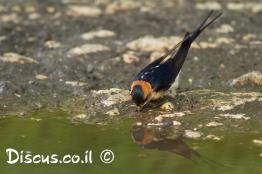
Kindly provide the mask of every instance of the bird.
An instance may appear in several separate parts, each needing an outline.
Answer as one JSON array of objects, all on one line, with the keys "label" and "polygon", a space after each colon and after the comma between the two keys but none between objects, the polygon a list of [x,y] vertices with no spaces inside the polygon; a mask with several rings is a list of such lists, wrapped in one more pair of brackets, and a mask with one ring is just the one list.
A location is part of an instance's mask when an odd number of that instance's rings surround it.
[{"label": "bird", "polygon": [[160,57],[148,65],[139,72],[134,78],[131,83],[130,92],[131,97],[136,106],[138,111],[141,111],[145,105],[146,105],[152,100],[156,100],[164,96],[175,81],[183,65],[186,58],[191,45],[194,41],[200,34],[203,31],[218,18],[223,14],[220,12],[212,19],[207,22],[209,18],[213,15],[214,11],[212,9],[196,29],[191,32],[186,32],[183,39],[178,43],[164,55]]}]

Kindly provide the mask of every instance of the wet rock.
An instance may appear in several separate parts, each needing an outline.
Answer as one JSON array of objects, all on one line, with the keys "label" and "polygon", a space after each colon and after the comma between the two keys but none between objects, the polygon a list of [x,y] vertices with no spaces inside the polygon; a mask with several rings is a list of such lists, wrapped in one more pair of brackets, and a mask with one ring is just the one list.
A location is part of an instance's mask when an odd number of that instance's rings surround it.
[{"label": "wet rock", "polygon": [[262,146],[262,140],[255,139],[254,138],[253,143],[259,146]]},{"label": "wet rock", "polygon": [[113,109],[106,112],[106,114],[110,116],[115,116],[120,115],[120,113],[118,109],[116,108]]},{"label": "wet rock", "polygon": [[207,135],[204,139],[208,139],[218,141],[220,141],[222,138],[218,136],[210,134],[211,135]]},{"label": "wet rock", "polygon": [[74,81],[65,81],[66,86],[67,85],[76,86],[82,87],[80,86],[85,86],[88,84],[84,82]]},{"label": "wet rock", "polygon": [[64,46],[60,43],[60,42],[52,40],[49,40],[45,42],[44,46],[48,48],[60,48]]},{"label": "wet rock", "polygon": [[21,64],[25,64],[38,63],[38,61],[37,61],[32,58],[20,55],[16,53],[10,52],[6,53],[4,53],[4,55],[0,57],[0,60],[4,61],[2,62],[14,63]]},{"label": "wet rock", "polygon": [[151,36],[145,36],[133,41],[132,41],[127,44],[127,47],[130,49],[142,51],[148,52],[153,51],[163,52],[164,50],[169,49],[174,46],[174,43],[179,43],[177,42],[181,41],[181,38],[175,36],[169,37],[158,37],[158,38]]},{"label": "wet rock", "polygon": [[171,111],[175,108],[174,107],[173,103],[169,102],[167,102],[161,105],[161,109],[165,111]]},{"label": "wet rock", "polygon": [[221,33],[227,33],[235,31],[234,30],[234,29],[231,25],[227,24],[224,24],[220,26],[220,27],[216,29],[216,32]]},{"label": "wet rock", "polygon": [[211,2],[197,3],[196,6],[197,9],[202,10],[220,10],[222,8],[220,4],[217,2],[213,1]]},{"label": "wet rock", "polygon": [[214,122],[210,122],[205,125],[208,127],[215,127],[222,126],[224,124],[222,123],[221,123],[213,121]]},{"label": "wet rock", "polygon": [[101,38],[112,37],[116,35],[116,33],[112,31],[108,30],[99,30],[95,31],[92,31],[85,33],[81,35],[81,38],[85,40],[91,40],[95,38]]},{"label": "wet rock", "polygon": [[247,85],[253,85],[251,86],[257,85],[261,86],[262,84],[262,76],[261,72],[257,71],[253,71],[253,72],[248,73],[241,76],[237,78],[230,81],[230,86],[234,86],[235,87]]},{"label": "wet rock", "polygon": [[48,78],[48,76],[40,74],[38,74],[34,77],[38,80],[47,80]]},{"label": "wet rock", "polygon": [[110,48],[106,46],[99,44],[86,44],[76,47],[73,48],[68,51],[67,55],[70,57],[84,55],[90,53],[102,52],[106,51],[110,51]]},{"label": "wet rock", "polygon": [[97,7],[91,6],[81,5],[83,6],[75,5],[69,5],[66,14],[70,16],[83,16],[92,17],[96,17],[102,14],[102,13],[101,9]]},{"label": "wet rock", "polygon": [[189,130],[185,130],[184,136],[188,138],[194,139],[198,139],[204,134],[202,132]]},{"label": "wet rock", "polygon": [[234,119],[240,119],[249,120],[250,118],[251,117],[246,117],[245,114],[219,114],[220,117],[222,117]]}]

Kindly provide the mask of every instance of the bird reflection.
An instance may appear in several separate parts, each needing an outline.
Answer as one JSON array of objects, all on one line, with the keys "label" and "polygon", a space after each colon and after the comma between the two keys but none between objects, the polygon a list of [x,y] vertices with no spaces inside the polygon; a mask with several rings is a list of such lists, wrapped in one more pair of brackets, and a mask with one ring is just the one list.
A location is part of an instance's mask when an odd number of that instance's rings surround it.
[{"label": "bird reflection", "polygon": [[192,159],[193,156],[199,156],[199,155],[196,151],[192,149],[183,141],[181,135],[174,139],[168,138],[167,137],[168,127],[169,123],[164,124],[159,128],[151,128],[146,125],[139,122],[137,125],[137,123],[132,126],[131,131],[131,135],[134,141],[142,147],[148,149],[155,149],[157,150],[170,152],[184,157],[188,159]]}]

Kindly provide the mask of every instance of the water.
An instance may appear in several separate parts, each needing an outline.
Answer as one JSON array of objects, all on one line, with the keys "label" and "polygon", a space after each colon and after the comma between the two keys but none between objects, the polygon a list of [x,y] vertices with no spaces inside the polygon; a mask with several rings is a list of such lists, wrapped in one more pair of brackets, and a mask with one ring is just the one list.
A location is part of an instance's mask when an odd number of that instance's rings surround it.
[{"label": "water", "polygon": [[[195,140],[179,138],[171,139],[164,137],[157,140],[155,136],[163,136],[155,133],[142,127],[134,126],[135,119],[131,118],[122,119],[111,124],[105,125],[72,124],[67,114],[61,112],[49,113],[41,112],[23,118],[15,117],[0,117],[0,162],[0,173],[10,174],[15,173],[57,173],[102,173],[152,173],[223,173],[237,174],[246,173],[262,173],[262,157],[258,156],[262,152],[262,148],[255,145],[252,140],[262,136],[258,133],[236,133],[230,132],[224,133],[224,139],[218,142],[209,140]],[[82,156],[86,150],[92,150],[93,164],[24,164],[7,164],[6,148],[12,148],[18,151],[30,151],[34,154],[57,154],[61,155],[72,154],[77,154]],[[113,162],[109,164],[105,164],[101,162],[99,155],[103,149],[110,149],[114,152],[115,158]]]}]

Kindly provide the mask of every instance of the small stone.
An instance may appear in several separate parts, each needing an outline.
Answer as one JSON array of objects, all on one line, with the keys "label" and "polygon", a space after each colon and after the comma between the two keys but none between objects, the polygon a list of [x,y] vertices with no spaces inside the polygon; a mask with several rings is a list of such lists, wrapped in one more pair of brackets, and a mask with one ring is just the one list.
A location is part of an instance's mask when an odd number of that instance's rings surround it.
[{"label": "small stone", "polygon": [[262,140],[255,139],[254,138],[253,143],[259,146],[262,146]]},{"label": "small stone", "polygon": [[70,16],[81,16],[96,17],[102,14],[102,10],[101,9],[97,7],[89,6],[81,5],[83,6],[75,5],[71,5],[67,7],[69,8],[68,9],[66,13],[66,14]]},{"label": "small stone", "polygon": [[86,44],[76,47],[73,48],[69,50],[67,54],[69,57],[76,56],[84,55],[90,53],[102,52],[106,51],[110,51],[110,48],[106,46],[99,44]]},{"label": "small stone", "polygon": [[250,119],[250,117],[246,117],[245,114],[220,114],[219,116],[227,118],[237,119],[241,119],[248,120]]},{"label": "small stone", "polygon": [[21,98],[21,95],[17,93],[14,94],[14,95],[19,98]]},{"label": "small stone", "polygon": [[48,40],[50,41],[46,41],[44,45],[45,47],[50,48],[61,48],[63,46],[60,42],[52,40]]},{"label": "small stone", "polygon": [[205,125],[208,127],[215,127],[222,126],[224,124],[222,123],[217,122],[213,121],[215,122],[210,122]]},{"label": "small stone", "polygon": [[173,48],[171,47],[175,44],[173,43],[177,43],[181,41],[181,38],[175,36],[167,37],[157,37],[149,36],[145,36],[140,38],[139,38],[136,40],[132,41],[127,44],[127,47],[130,49],[142,51],[148,52],[153,51],[162,52],[168,49]]},{"label": "small stone", "polygon": [[123,56],[123,61],[128,64],[138,63],[140,60],[138,56],[137,58],[136,54],[135,56],[133,52],[127,52],[129,53],[125,53]]},{"label": "small stone", "polygon": [[257,38],[257,35],[255,34],[249,33],[245,35],[241,38],[245,41],[248,41],[253,40]]},{"label": "small stone", "polygon": [[169,102],[167,102],[161,105],[161,109],[167,111],[171,111],[175,108],[174,107],[173,103]]},{"label": "small stone", "polygon": [[142,122],[136,122],[137,127],[138,126],[142,126]]},{"label": "small stone", "polygon": [[195,61],[199,61],[199,58],[196,56],[194,56],[193,59]]},{"label": "small stone", "polygon": [[193,83],[193,79],[191,78],[189,78],[188,81],[191,85]]},{"label": "small stone", "polygon": [[217,141],[220,141],[221,139],[222,138],[215,135],[209,134],[211,135],[207,135],[205,138],[205,139],[209,139]]},{"label": "small stone", "polygon": [[197,9],[202,10],[220,10],[222,8],[220,4],[217,2],[213,1],[211,2],[197,3],[196,6]]},{"label": "small stone", "polygon": [[260,157],[262,157],[262,153],[260,153]]},{"label": "small stone", "polygon": [[65,84],[68,85],[75,86],[79,86],[79,87],[87,85],[88,84],[84,82],[74,81],[65,81]]},{"label": "small stone", "polygon": [[79,115],[74,116],[74,118],[81,119],[83,119],[87,117],[87,114],[77,114]]},{"label": "small stone", "polygon": [[96,31],[92,31],[82,34],[81,37],[82,38],[86,40],[91,40],[95,38],[101,38],[112,37],[116,35],[116,33],[112,31],[108,30],[100,30]]},{"label": "small stone", "polygon": [[117,108],[113,108],[115,109],[110,110],[107,112],[105,113],[110,116],[115,116],[120,115],[120,113],[118,109]]},{"label": "small stone", "polygon": [[35,77],[36,79],[41,80],[47,80],[48,78],[49,77],[41,74],[37,74]]},{"label": "small stone", "polygon": [[173,123],[173,126],[178,126],[182,125],[181,122],[175,121],[175,120],[171,123]]},{"label": "small stone", "polygon": [[185,135],[184,133],[185,137],[195,139],[201,138],[200,137],[204,134],[201,132],[189,130],[185,130]]},{"label": "small stone", "polygon": [[30,13],[28,16],[29,19],[34,20],[40,18],[42,16],[38,13]]},{"label": "small stone", "polygon": [[256,85],[261,86],[262,84],[262,73],[258,71],[252,71],[254,72],[250,72],[241,76],[230,81],[230,86],[236,86],[253,85],[253,86]]},{"label": "small stone", "polygon": [[232,25],[225,24],[221,25],[218,29],[217,27],[216,32],[221,33],[227,33],[235,31],[233,30],[235,29],[231,26]]},{"label": "small stone", "polygon": [[0,56],[0,60],[4,61],[2,62],[14,63],[21,64],[25,64],[38,63],[38,61],[37,61],[32,58],[20,55],[16,53],[10,52],[6,53],[4,53],[4,54],[1,58]]},{"label": "small stone", "polygon": [[105,106],[111,106],[115,104],[125,102],[131,100],[130,95],[128,90],[124,90],[117,88],[111,88],[109,89],[96,91],[92,91],[93,94],[96,95],[102,95],[102,94],[107,96],[107,99],[101,101],[101,103]]}]

